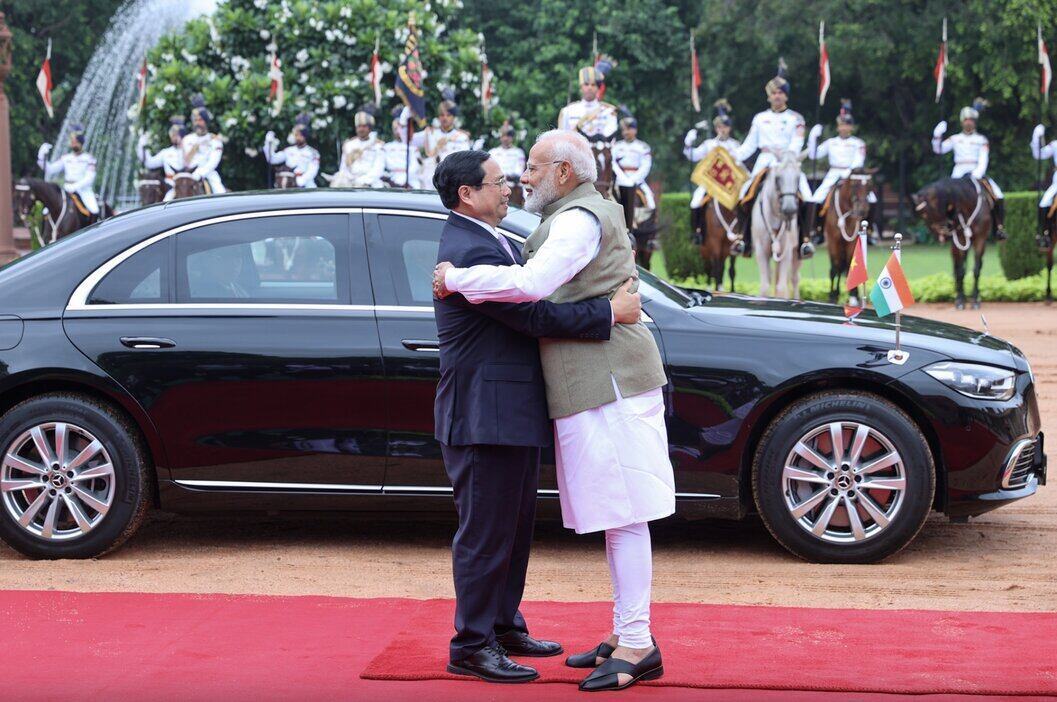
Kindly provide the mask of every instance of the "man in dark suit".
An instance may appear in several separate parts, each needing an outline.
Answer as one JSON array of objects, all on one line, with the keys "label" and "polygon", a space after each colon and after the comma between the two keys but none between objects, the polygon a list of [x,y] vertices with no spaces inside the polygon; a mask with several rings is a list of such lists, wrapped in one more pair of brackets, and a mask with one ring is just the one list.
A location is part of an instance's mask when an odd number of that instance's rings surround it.
[{"label": "man in dark suit", "polygon": [[[434,302],[439,337],[441,377],[435,401],[435,427],[459,516],[459,527],[453,541],[453,571],[456,595],[455,634],[451,642],[447,671],[495,682],[527,682],[539,676],[535,669],[512,661],[506,654],[541,657],[561,654],[561,645],[532,638],[519,609],[524,587],[535,514],[540,450],[553,442],[536,337],[557,337],[608,340],[612,324],[637,322],[641,309],[639,297],[624,286],[612,300],[599,298],[576,303],[470,303],[458,293]],[[441,236],[438,261],[450,261],[456,266],[523,264],[519,250],[495,229],[506,214],[510,188],[498,163],[485,152],[473,150],[452,153],[440,163],[432,181],[451,214]]]}]

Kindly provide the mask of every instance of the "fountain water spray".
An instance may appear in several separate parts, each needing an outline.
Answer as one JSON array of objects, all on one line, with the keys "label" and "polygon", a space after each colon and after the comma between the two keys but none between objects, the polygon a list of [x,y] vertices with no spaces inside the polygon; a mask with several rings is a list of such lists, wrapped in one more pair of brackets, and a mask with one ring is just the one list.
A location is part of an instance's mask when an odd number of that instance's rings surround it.
[{"label": "fountain water spray", "polygon": [[134,154],[136,138],[133,131],[135,117],[129,113],[138,98],[137,75],[148,51],[166,34],[179,31],[190,19],[213,12],[217,0],[129,0],[117,10],[90,61],[77,88],[56,141],[53,159],[67,152],[70,124],[84,125],[86,136],[86,150],[97,158],[96,193],[119,209],[125,209],[138,203],[132,179],[141,167]]}]

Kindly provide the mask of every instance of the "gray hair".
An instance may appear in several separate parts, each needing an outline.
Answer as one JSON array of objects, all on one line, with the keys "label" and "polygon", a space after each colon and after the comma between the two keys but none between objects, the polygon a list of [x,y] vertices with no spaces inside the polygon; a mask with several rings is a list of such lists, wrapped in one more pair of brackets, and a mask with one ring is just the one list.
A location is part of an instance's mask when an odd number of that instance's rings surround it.
[{"label": "gray hair", "polygon": [[553,160],[568,162],[571,166],[578,183],[592,183],[598,179],[598,169],[597,162],[590,144],[586,138],[577,132],[560,129],[553,129],[540,134],[536,140],[537,145],[545,141],[550,142]]}]

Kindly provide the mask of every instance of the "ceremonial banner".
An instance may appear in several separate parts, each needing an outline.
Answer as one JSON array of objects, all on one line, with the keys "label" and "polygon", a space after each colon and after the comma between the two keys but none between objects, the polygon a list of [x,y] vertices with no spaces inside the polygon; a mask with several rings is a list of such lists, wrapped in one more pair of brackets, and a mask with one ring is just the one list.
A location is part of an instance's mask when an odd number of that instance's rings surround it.
[{"label": "ceremonial banner", "polygon": [[268,75],[271,80],[269,96],[269,101],[273,103],[271,111],[272,116],[277,116],[281,111],[284,100],[284,95],[283,76],[281,68],[281,63],[277,55],[276,51],[273,51],[270,58]]},{"label": "ceremonial banner", "polygon": [[36,80],[36,86],[41,96],[50,119],[54,117],[51,93],[53,87],[50,64],[51,48],[51,39],[48,40],[46,57],[41,67]]},{"label": "ceremonial banner", "polygon": [[717,146],[696,166],[691,177],[693,183],[702,187],[723,206],[729,209],[734,209],[737,205],[739,193],[744,183],[748,178],[748,174],[724,147]]},{"label": "ceremonial banner", "polygon": [[1048,95],[1052,78],[1052,73],[1050,61],[1046,45],[1042,38],[1041,31],[1041,22],[1037,27],[1038,61],[1041,68],[1041,91],[1046,102],[1048,102]]},{"label": "ceremonial banner", "polygon": [[694,31],[691,30],[690,48],[691,52],[691,89],[690,93],[691,103],[695,112],[700,112],[700,106],[699,89],[702,84],[702,78],[700,72],[694,37]]},{"label": "ceremonial banner", "polygon": [[381,107],[381,70],[379,50],[380,46],[380,37],[376,37],[376,42],[374,51],[371,57],[369,73],[368,77],[369,83],[372,87],[374,95],[374,103],[376,107]]},{"label": "ceremonial banner", "polygon": [[935,102],[938,103],[943,92],[947,65],[947,21],[945,17],[943,21],[942,39],[937,60],[934,69],[934,76],[936,83],[936,89]]},{"label": "ceremonial banner", "polygon": [[491,107],[491,102],[493,95],[493,73],[488,64],[486,55],[482,55],[481,78],[481,102],[483,114],[487,115]]},{"label": "ceremonial banner", "polygon": [[417,33],[413,15],[408,20],[409,35],[405,45],[405,51],[396,75],[395,92],[409,109],[412,117],[419,128],[424,128],[426,124],[426,116],[424,78],[424,73],[419,54]]},{"label": "ceremonial banner", "polygon": [[138,100],[138,109],[140,114],[142,114],[146,103],[146,92],[148,71],[146,58],[144,58],[137,76]]},{"label": "ceremonial banner", "polygon": [[914,299],[902,269],[898,251],[894,251],[880,274],[875,285],[871,290],[870,299],[878,317],[885,317],[904,308],[914,304]]},{"label": "ceremonial banner", "polygon": [[828,52],[825,44],[824,31],[824,21],[820,21],[819,34],[820,55],[819,68],[819,105],[823,105],[831,83],[830,69]]}]

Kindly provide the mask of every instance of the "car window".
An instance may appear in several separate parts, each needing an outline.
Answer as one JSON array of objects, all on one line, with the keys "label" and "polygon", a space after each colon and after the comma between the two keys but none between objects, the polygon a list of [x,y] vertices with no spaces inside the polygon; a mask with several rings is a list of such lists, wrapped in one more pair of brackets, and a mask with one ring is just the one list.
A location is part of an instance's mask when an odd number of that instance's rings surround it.
[{"label": "car window", "polygon": [[440,236],[446,220],[432,218],[397,215],[379,215],[379,223],[386,252],[386,258],[389,262],[398,304],[404,306],[432,306],[432,273],[437,261]]},{"label": "car window", "polygon": [[89,305],[166,303],[170,301],[170,263],[171,239],[164,239],[141,250],[125,260],[104,277],[91,293],[88,299]]},{"label": "car window", "polygon": [[343,214],[321,214],[264,217],[214,224],[180,233],[176,237],[177,302],[186,303],[251,303],[274,302],[279,303],[348,304],[348,216]]}]

